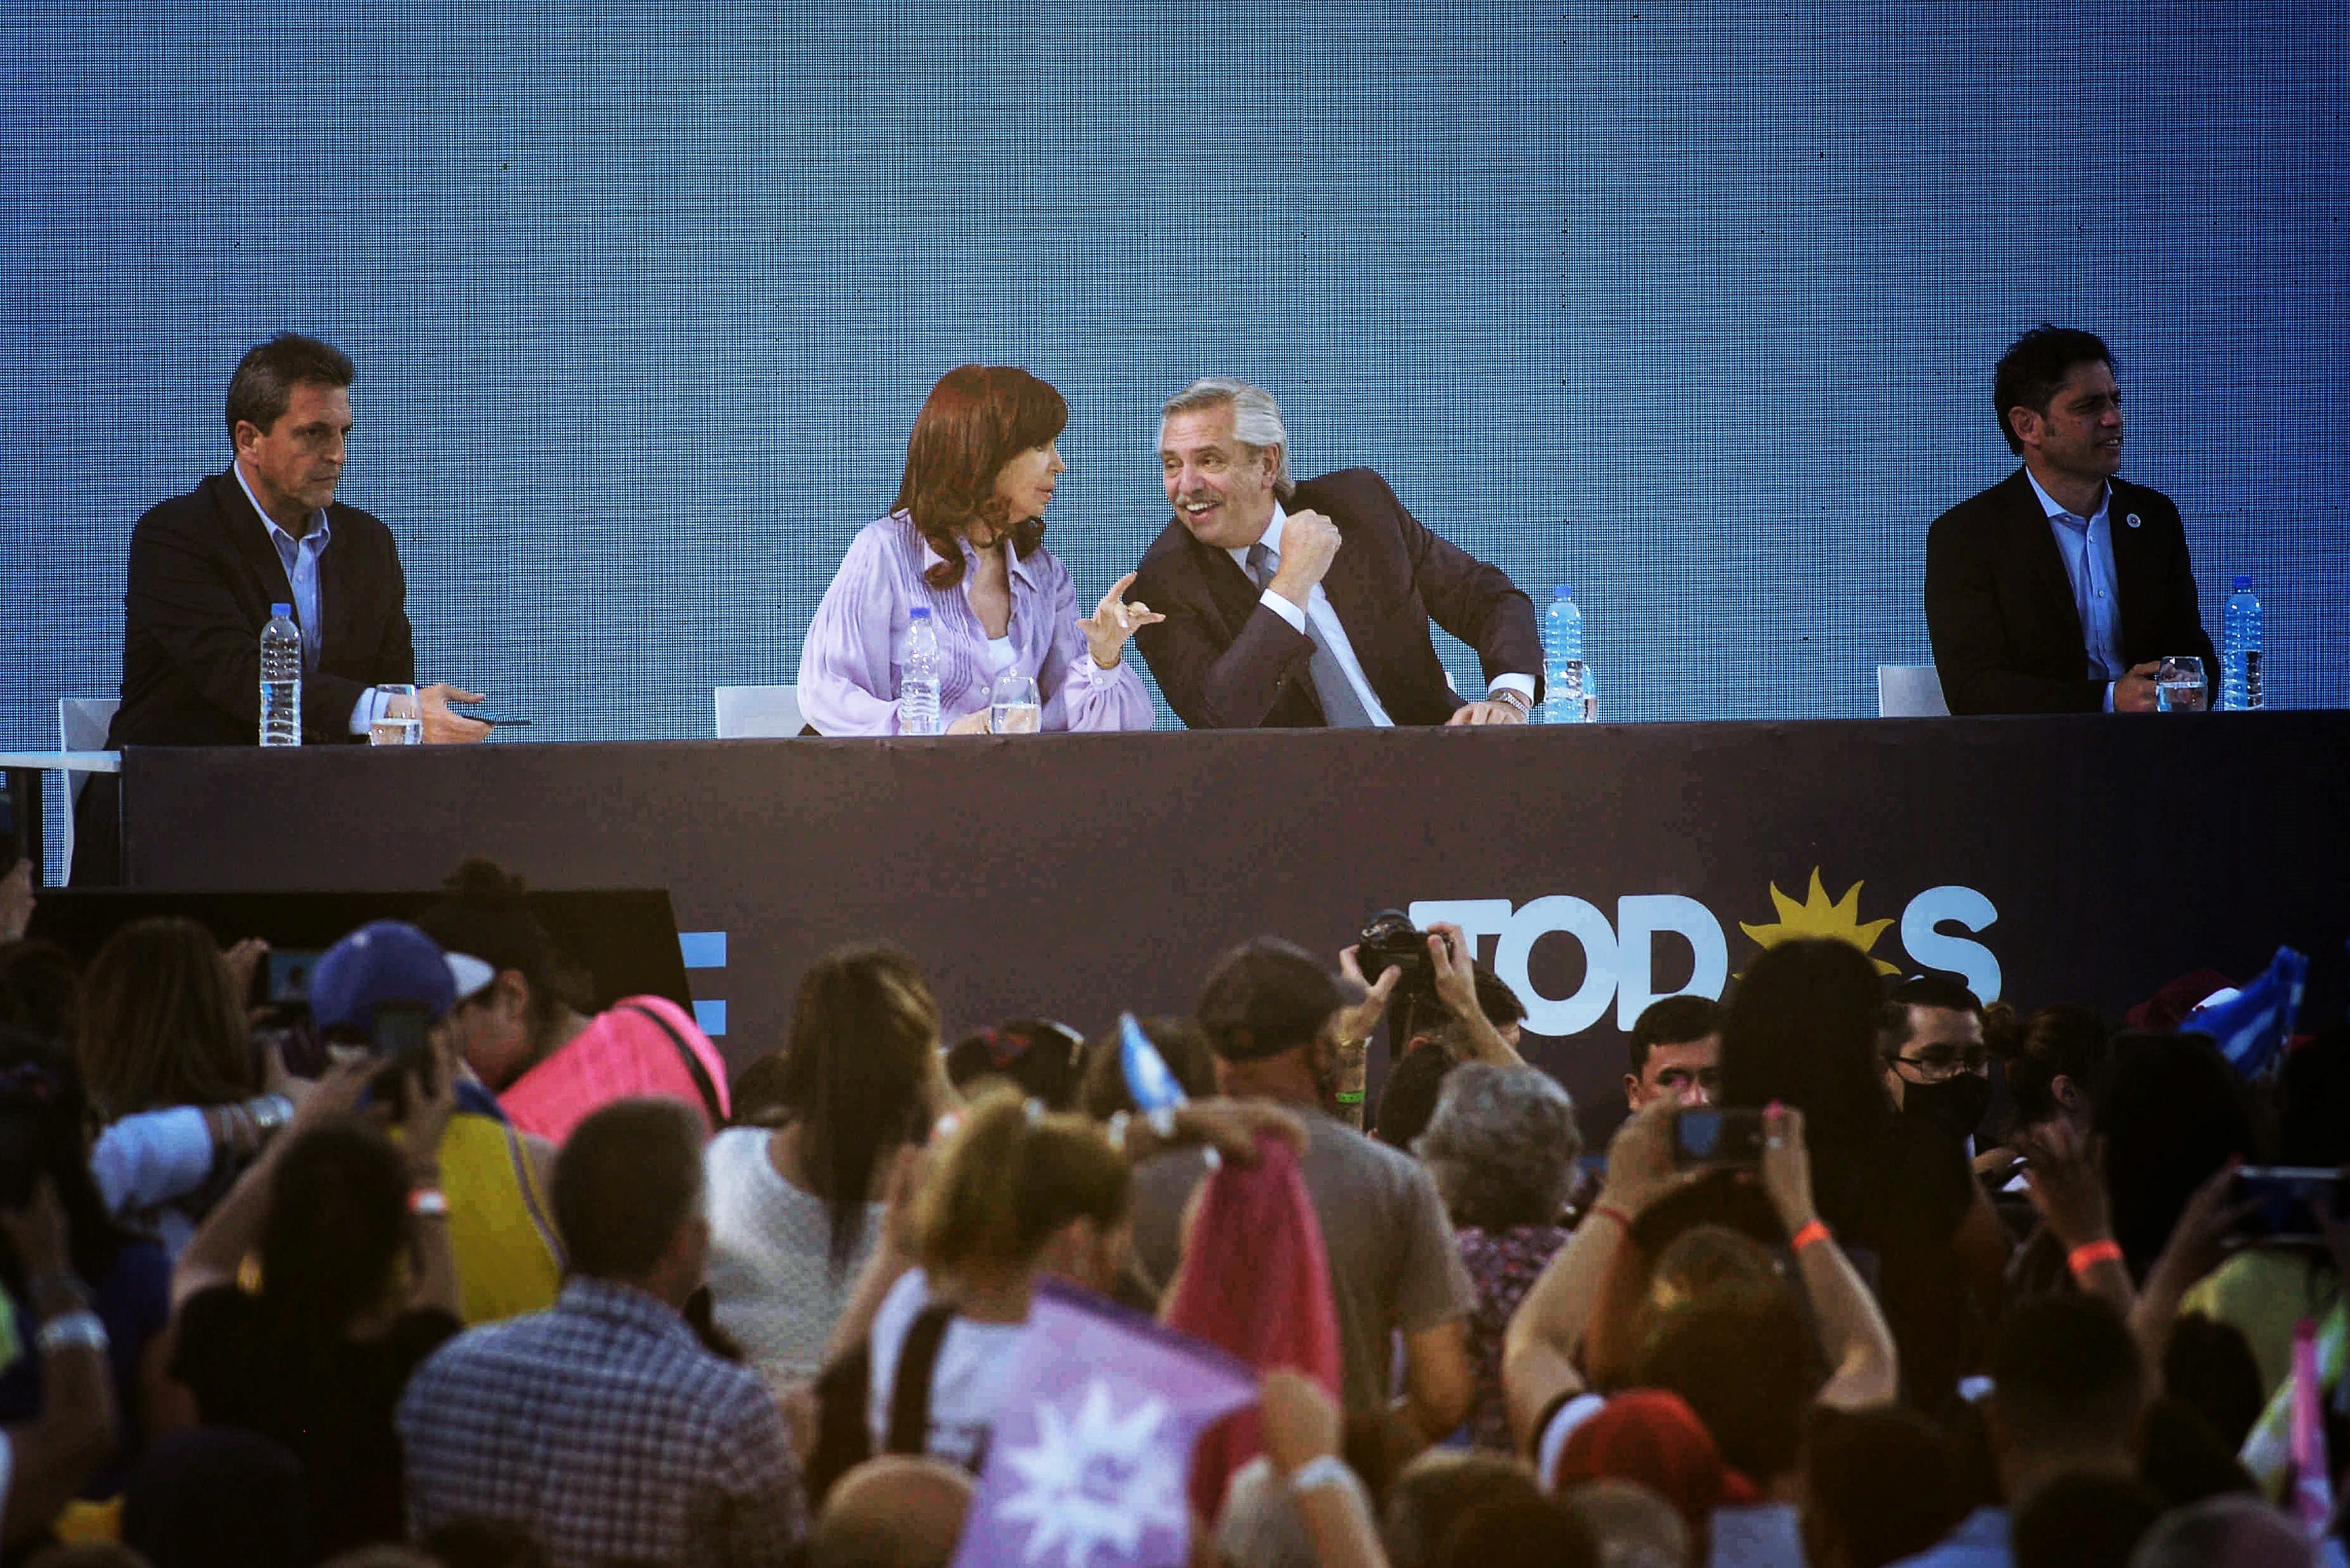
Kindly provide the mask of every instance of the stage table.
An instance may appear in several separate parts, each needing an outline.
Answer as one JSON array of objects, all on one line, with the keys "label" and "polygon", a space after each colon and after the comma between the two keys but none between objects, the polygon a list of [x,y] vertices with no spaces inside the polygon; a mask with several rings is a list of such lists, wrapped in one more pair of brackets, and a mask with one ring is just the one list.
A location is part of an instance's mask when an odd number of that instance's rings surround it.
[{"label": "stage table", "polygon": [[950,1037],[1004,1017],[1046,1014],[1097,1034],[1119,1010],[1186,1012],[1216,954],[1239,938],[1273,931],[1332,953],[1378,909],[1461,918],[1534,1009],[1530,1051],[1607,1121],[1618,1105],[1624,1033],[1646,999],[1690,985],[1711,991],[1783,934],[1845,933],[1891,971],[1951,968],[2026,1008],[2064,999],[2118,1012],[2197,966],[2249,978],[2285,942],[2313,955],[2312,1016],[2341,1017],[2350,896],[2350,712],[1899,720],[1367,732],[1183,732],[943,739],[522,743],[446,748],[129,749],[122,763],[127,885],[159,889],[431,888],[468,853],[488,853],[541,888],[666,888],[687,940],[692,986],[736,1065],[783,1044],[798,973],[834,944],[885,939],[909,949],[933,980]]}]

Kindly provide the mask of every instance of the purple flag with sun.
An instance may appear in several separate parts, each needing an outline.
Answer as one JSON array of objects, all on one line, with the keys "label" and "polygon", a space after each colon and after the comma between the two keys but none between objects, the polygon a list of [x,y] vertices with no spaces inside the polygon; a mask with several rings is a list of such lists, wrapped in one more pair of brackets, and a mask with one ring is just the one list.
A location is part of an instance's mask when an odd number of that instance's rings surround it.
[{"label": "purple flag with sun", "polygon": [[1114,1568],[1182,1563],[1189,1554],[1188,1472],[1194,1445],[1204,1427],[1257,1398],[1256,1376],[1245,1365],[1215,1347],[1104,1300],[1045,1281],[1035,1293],[1025,1345],[994,1419],[981,1481],[953,1562],[956,1568]]}]

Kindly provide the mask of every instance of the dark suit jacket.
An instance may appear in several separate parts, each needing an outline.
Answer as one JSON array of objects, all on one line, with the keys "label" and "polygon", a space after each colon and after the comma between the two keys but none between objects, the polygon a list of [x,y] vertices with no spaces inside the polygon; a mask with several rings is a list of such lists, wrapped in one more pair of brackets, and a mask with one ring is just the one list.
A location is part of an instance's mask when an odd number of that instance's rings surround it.
[{"label": "dark suit jacket", "polygon": [[[121,698],[108,745],[257,743],[259,640],[274,603],[294,601],[287,576],[265,524],[232,472],[224,472],[148,511],[135,525],[130,549]],[[379,518],[351,506],[329,507],[330,541],[319,559],[321,639],[317,666],[303,681],[304,737],[307,743],[349,740],[348,721],[359,694],[372,684],[414,681],[411,630],[404,611],[404,579],[393,538]]]},{"label": "dark suit jacket", "polygon": [[[1479,651],[1487,680],[1509,671],[1534,676],[1540,695],[1541,646],[1533,604],[1502,572],[1436,536],[1409,513],[1378,473],[1357,467],[1304,482],[1284,506],[1287,512],[1317,511],[1332,518],[1343,540],[1323,583],[1365,674],[1388,714],[1398,724],[1441,724],[1460,707],[1430,642],[1430,618]],[[1261,593],[1226,551],[1201,544],[1178,519],[1170,521],[1144,556],[1131,596],[1169,618],[1138,631],[1135,639],[1170,703],[1191,729],[1319,726],[1326,722],[1306,677],[1313,644],[1260,600]]]},{"label": "dark suit jacket", "polygon": [[[2048,519],[2022,468],[2010,478],[1949,510],[1930,526],[1923,597],[1935,662],[1948,706],[1953,714],[2096,711],[2103,708],[2106,680],[2089,677],[2079,611]],[[2197,591],[2178,511],[2161,493],[2117,480],[2110,481],[2109,528],[2120,613],[2119,647],[2126,667],[2177,654],[2200,658],[2214,699],[2220,672],[2213,647],[2200,622]]]}]

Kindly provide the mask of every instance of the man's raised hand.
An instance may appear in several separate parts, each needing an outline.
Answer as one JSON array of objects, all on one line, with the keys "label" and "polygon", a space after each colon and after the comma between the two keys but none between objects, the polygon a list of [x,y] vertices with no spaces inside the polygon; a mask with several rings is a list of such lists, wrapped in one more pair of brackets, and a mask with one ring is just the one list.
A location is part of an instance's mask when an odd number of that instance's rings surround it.
[{"label": "man's raised hand", "polygon": [[1341,537],[1335,522],[1319,513],[1308,510],[1287,514],[1281,539],[1280,563],[1269,587],[1302,608],[1306,607],[1312,587],[1323,580],[1340,546]]}]

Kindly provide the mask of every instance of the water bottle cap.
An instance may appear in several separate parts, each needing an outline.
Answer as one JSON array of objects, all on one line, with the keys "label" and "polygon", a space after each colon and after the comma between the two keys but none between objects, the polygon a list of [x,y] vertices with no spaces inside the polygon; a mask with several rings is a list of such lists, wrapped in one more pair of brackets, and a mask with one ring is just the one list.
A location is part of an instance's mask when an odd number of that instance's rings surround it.
[{"label": "water bottle cap", "polygon": [[273,618],[291,618],[293,607],[290,604],[281,603],[272,603],[271,609]]},{"label": "water bottle cap", "polygon": [[1555,600],[1571,600],[1573,597],[1571,587],[1565,584],[1555,585],[1554,594]]},{"label": "water bottle cap", "polygon": [[910,607],[910,616],[912,620],[922,621],[931,618],[932,612],[930,607],[924,606],[919,606]]},{"label": "water bottle cap", "polygon": [[2244,574],[2239,574],[2233,577],[2233,589],[2239,591],[2249,591],[2252,586],[2252,580],[2250,575]]}]

